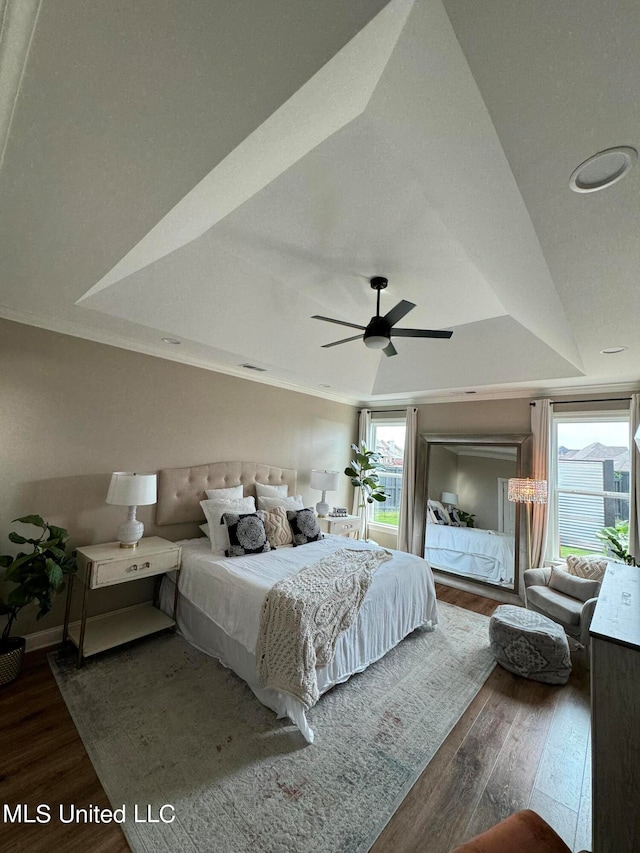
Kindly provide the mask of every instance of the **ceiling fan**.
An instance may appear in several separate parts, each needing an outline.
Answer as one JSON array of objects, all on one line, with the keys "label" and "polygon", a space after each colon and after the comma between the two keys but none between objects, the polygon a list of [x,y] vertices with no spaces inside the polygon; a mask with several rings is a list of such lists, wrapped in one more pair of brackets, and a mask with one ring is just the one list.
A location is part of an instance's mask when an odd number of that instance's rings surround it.
[{"label": "ceiling fan", "polygon": [[437,338],[448,339],[452,337],[453,331],[430,330],[395,328],[395,324],[414,308],[415,304],[408,301],[402,300],[384,316],[380,316],[380,291],[386,288],[388,284],[388,278],[377,276],[370,279],[370,287],[377,292],[376,316],[372,317],[367,326],[360,325],[318,315],[313,315],[311,319],[317,319],[361,330],[364,334],[343,339],[324,345],[323,349],[339,345],[362,338],[366,346],[373,349],[382,349],[386,356],[393,356],[398,353],[391,340],[391,336],[410,337]]}]

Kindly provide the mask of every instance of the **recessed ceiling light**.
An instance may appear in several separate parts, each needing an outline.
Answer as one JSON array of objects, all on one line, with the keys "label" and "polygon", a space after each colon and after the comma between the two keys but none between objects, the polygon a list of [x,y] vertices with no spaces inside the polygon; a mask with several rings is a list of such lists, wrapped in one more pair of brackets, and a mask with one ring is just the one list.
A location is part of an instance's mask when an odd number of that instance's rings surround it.
[{"label": "recessed ceiling light", "polygon": [[612,185],[618,181],[630,170],[637,160],[637,152],[635,148],[628,146],[620,146],[601,151],[581,163],[572,173],[569,184],[572,190],[579,193],[587,193],[596,191]]},{"label": "recessed ceiling light", "polygon": [[613,347],[608,347],[601,350],[601,354],[617,354],[627,350],[629,348],[626,346],[611,346]]},{"label": "recessed ceiling light", "polygon": [[181,341],[175,338],[165,337],[166,338],[162,338],[162,342],[172,345],[180,345]]}]

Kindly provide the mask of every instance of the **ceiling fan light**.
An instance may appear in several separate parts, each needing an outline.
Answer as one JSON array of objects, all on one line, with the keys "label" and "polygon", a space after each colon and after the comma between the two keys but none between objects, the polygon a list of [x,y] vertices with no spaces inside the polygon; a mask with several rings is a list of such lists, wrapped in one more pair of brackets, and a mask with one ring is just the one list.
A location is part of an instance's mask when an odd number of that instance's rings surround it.
[{"label": "ceiling fan light", "polygon": [[390,342],[390,338],[380,335],[371,335],[364,338],[364,343],[368,348],[380,350],[385,348]]}]

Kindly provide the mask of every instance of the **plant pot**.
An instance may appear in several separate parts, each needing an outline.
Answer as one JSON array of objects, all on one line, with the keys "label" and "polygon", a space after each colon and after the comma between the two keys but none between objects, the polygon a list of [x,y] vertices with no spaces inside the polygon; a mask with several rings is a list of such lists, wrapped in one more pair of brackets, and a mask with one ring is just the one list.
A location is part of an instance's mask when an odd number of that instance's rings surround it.
[{"label": "plant pot", "polygon": [[21,671],[23,663],[26,643],[26,639],[22,637],[11,637],[6,640],[0,641],[0,686],[7,684],[13,681],[17,678]]}]

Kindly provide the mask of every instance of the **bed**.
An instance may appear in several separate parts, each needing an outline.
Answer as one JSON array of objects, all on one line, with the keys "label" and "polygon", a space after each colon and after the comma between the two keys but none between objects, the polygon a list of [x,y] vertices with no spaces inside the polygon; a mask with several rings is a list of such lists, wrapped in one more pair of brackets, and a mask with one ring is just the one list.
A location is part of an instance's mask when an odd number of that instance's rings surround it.
[{"label": "bed", "polygon": [[[262,703],[295,724],[308,742],[313,742],[314,736],[306,717],[306,705],[290,693],[261,686],[258,678],[256,650],[259,640],[260,619],[265,597],[274,584],[339,553],[339,560],[347,550],[351,555],[381,550],[375,544],[326,534],[322,539],[298,547],[284,546],[263,554],[227,557],[212,553],[209,538],[203,537],[182,539],[182,559],[178,593],[178,629],[191,644],[218,659],[244,680]],[[433,577],[428,562],[414,555],[390,550],[374,572],[355,621],[338,636],[333,657],[328,664],[317,667],[315,674],[319,695],[364,669],[417,629],[433,630],[437,624],[437,607]],[[182,469],[165,469],[159,473],[157,524],[176,525],[203,521],[200,501],[205,489],[230,487],[241,484],[245,495],[255,494],[255,484],[288,485],[290,495],[295,493],[296,471],[251,463],[221,463]],[[171,610],[175,588],[175,575],[167,575],[161,589],[161,607]]]},{"label": "bed", "polygon": [[491,530],[454,526],[441,523],[434,523],[428,516],[425,539],[425,558],[435,570],[439,569],[501,585],[513,585],[515,552],[513,535],[501,533]]}]

